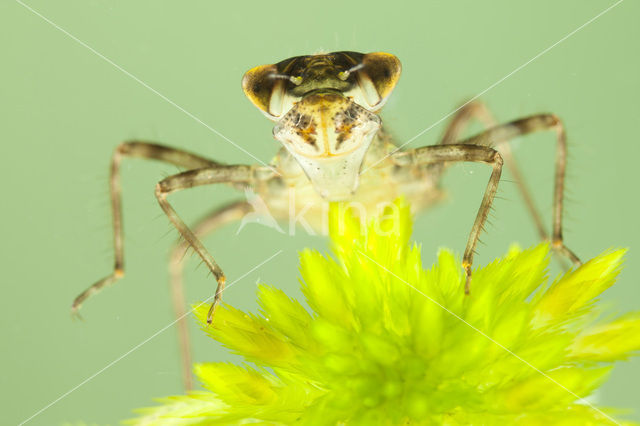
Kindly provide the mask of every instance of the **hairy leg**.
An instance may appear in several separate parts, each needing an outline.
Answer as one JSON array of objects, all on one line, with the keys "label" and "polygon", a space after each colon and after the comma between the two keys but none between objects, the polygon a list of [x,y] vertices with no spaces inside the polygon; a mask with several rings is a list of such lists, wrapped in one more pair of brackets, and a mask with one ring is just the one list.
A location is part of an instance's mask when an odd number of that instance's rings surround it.
[{"label": "hairy leg", "polygon": [[[461,143],[460,137],[471,121],[475,119],[479,121],[488,129],[494,127],[497,123],[488,109],[481,101],[473,101],[464,105],[456,114],[449,124],[439,144],[444,145],[457,143]],[[508,139],[494,146],[502,154],[506,166],[513,177],[529,212],[539,235],[542,240],[548,240],[548,234],[528,188],[518,166],[517,162],[513,156],[509,142],[512,140]]]},{"label": "hairy leg", "polygon": [[201,241],[179,216],[167,199],[168,195],[174,192],[194,187],[219,183],[231,183],[252,186],[256,181],[273,177],[274,171],[265,167],[255,167],[243,165],[232,165],[228,166],[218,165],[210,167],[188,171],[171,176],[159,182],[156,186],[155,194],[162,209],[187,243],[199,256],[214,276],[217,282],[217,286],[207,318],[208,323],[212,322],[215,311],[221,300],[222,292],[224,291],[226,278],[221,268],[203,245]]},{"label": "hairy leg", "polygon": [[110,169],[110,179],[109,183],[113,226],[114,255],[115,259],[113,271],[107,276],[96,282],[75,298],[71,306],[72,314],[76,314],[84,301],[103,288],[116,282],[124,276],[123,228],[122,221],[120,166],[121,160],[126,157],[149,159],[164,162],[189,169],[215,166],[220,164],[214,161],[185,151],[153,143],[138,141],[130,141],[119,144],[112,157]]},{"label": "hairy leg", "polygon": [[[184,384],[186,391],[193,388],[191,368],[191,356],[186,307],[183,286],[183,270],[185,261],[184,256],[190,245],[183,240],[174,246],[171,252],[169,265],[171,280],[171,290],[174,310],[178,323],[178,336],[182,359]],[[252,210],[251,205],[246,202],[236,202],[214,210],[208,214],[195,224],[193,228],[194,235],[201,239],[228,223],[236,221]]]},{"label": "hairy leg", "polygon": [[458,142],[462,144],[485,146],[505,146],[508,141],[518,136],[545,130],[555,130],[557,141],[555,169],[555,180],[553,197],[552,248],[558,253],[577,265],[581,264],[579,258],[568,248],[564,245],[562,227],[564,192],[564,186],[567,156],[566,135],[561,121],[554,114],[540,114],[512,121],[508,123],[496,126],[479,134]]},{"label": "hairy leg", "polygon": [[475,248],[487,217],[497,189],[501,174],[503,162],[502,158],[498,151],[490,147],[465,144],[451,144],[447,145],[437,145],[424,147],[393,154],[392,159],[399,165],[409,165],[413,164],[422,165],[461,162],[479,162],[491,165],[492,171],[483,198],[467,242],[463,258],[463,265],[466,274],[465,293],[470,293],[471,269]]}]

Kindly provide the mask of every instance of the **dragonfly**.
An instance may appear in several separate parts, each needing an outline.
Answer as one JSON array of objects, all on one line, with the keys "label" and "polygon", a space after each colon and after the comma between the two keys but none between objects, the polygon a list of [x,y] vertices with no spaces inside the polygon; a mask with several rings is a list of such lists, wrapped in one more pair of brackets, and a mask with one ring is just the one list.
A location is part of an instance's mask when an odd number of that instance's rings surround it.
[{"label": "dragonfly", "polygon": [[[281,145],[274,159],[267,165],[227,164],[181,149],[149,141],[135,140],[123,142],[117,146],[111,159],[109,180],[115,259],[112,272],[92,285],[74,299],[71,312],[77,314],[82,304],[93,295],[124,277],[124,262],[120,170],[122,159],[141,158],[175,165],[184,171],[160,180],[155,187],[155,195],[160,206],[182,238],[171,252],[170,271],[173,304],[177,317],[185,388],[192,389],[191,362],[182,277],[184,252],[191,248],[200,258],[216,280],[216,288],[206,321],[211,324],[225,288],[226,276],[212,254],[202,243],[203,238],[222,226],[241,219],[253,211],[251,203],[243,199],[214,209],[192,226],[186,225],[169,200],[169,194],[198,186],[224,184],[257,194],[275,220],[290,220],[291,206],[306,210],[314,223],[321,221],[329,203],[339,201],[357,202],[366,211],[375,211],[381,203],[403,197],[415,212],[429,208],[442,198],[442,176],[450,165],[463,162],[482,163],[489,167],[491,172],[464,250],[462,265],[466,276],[464,290],[468,295],[471,290],[473,260],[479,236],[488,217],[505,165],[510,170],[541,239],[550,240],[553,250],[576,265],[581,261],[564,243],[562,228],[564,183],[567,158],[566,132],[562,122],[555,114],[545,113],[533,115],[498,125],[485,104],[474,100],[459,107],[436,144],[410,149],[398,144],[384,128],[379,113],[399,81],[402,66],[397,56],[382,52],[364,53],[342,51],[293,57],[273,64],[257,66],[247,71],[242,80],[243,92],[260,112],[275,123],[272,135]],[[514,138],[538,131],[554,131],[556,142],[551,234],[550,238],[508,145]],[[461,138],[468,126],[476,120],[486,128],[474,136]]]}]

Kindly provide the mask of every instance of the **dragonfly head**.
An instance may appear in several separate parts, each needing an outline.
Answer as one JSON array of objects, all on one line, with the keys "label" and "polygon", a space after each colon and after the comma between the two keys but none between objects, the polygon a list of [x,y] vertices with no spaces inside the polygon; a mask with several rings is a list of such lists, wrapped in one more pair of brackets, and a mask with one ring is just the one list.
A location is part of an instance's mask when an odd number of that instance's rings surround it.
[{"label": "dragonfly head", "polygon": [[351,197],[357,188],[359,174],[367,149],[381,126],[381,119],[374,113],[382,107],[399,79],[401,64],[395,56],[385,53],[336,52],[327,54],[294,57],[273,65],[265,65],[253,68],[246,73],[242,83],[245,94],[266,116],[277,123],[273,130],[274,135],[297,161],[321,196],[332,201],[347,199]]}]

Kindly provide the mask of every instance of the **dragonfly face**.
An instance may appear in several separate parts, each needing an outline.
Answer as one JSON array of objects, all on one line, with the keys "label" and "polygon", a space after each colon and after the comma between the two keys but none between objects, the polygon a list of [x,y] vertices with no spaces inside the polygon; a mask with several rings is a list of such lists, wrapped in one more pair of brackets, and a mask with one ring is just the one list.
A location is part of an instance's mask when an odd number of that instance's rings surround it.
[{"label": "dragonfly face", "polygon": [[303,169],[320,195],[329,200],[342,200],[350,198],[357,188],[359,171],[365,154],[371,142],[381,126],[380,118],[339,93],[326,92],[309,95],[296,103],[291,109],[276,125],[273,132],[275,138],[281,142]]},{"label": "dragonfly face", "polygon": [[298,162],[322,197],[331,201],[349,199],[357,188],[359,172],[368,147],[381,126],[380,118],[374,113],[381,108],[396,84],[401,70],[400,63],[395,56],[384,53],[361,54],[354,52],[334,52],[336,53],[294,57],[276,64],[259,66],[248,71],[243,78],[243,88],[248,98],[269,118],[278,122],[274,128],[274,136]]}]

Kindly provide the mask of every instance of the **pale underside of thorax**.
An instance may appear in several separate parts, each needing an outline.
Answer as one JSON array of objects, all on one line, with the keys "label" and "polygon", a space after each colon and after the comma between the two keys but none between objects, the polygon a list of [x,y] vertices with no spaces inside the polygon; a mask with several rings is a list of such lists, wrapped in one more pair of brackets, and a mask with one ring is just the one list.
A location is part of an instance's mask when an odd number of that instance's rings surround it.
[{"label": "pale underside of thorax", "polygon": [[[397,148],[387,133],[380,131],[374,139],[366,154],[361,170],[358,186],[352,198],[346,201],[353,212],[368,220],[380,214],[386,206],[401,196],[409,204],[413,213],[429,207],[440,200],[443,194],[438,185],[442,169],[441,165],[434,166],[426,165],[398,165],[389,154]],[[281,221],[290,221],[295,216],[303,215],[306,222],[318,231],[326,230],[329,202],[321,197],[313,186],[303,170],[287,151],[282,148],[271,164],[281,175],[259,183],[253,188],[257,195],[262,198],[274,218]]]}]

